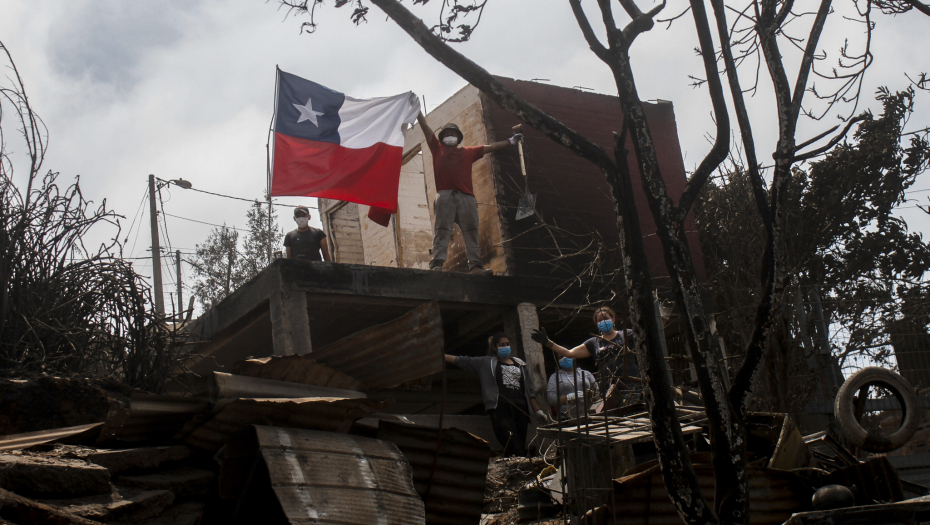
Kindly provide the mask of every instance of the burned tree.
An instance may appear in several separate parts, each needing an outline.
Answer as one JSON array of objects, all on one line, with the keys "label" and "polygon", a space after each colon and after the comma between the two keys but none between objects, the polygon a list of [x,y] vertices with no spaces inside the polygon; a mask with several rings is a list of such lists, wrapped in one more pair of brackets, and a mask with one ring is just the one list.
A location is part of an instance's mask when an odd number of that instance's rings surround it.
[{"label": "burned tree", "polygon": [[[714,144],[698,166],[677,203],[668,195],[631,65],[631,47],[638,36],[652,29],[665,2],[645,12],[632,0],[618,1],[629,22],[618,26],[613,1],[596,0],[600,28],[596,30],[579,0],[569,0],[575,19],[591,50],[611,69],[625,119],[616,124],[614,151],[607,151],[518,96],[485,70],[450,47],[447,42],[469,39],[476,27],[467,22],[468,15],[481,15],[488,3],[444,0],[440,23],[431,29],[396,0],[370,0],[433,57],[473,85],[501,107],[602,169],[615,199],[626,290],[658,456],[666,486],[682,518],[689,523],[747,523],[749,518],[744,419],[762,360],[770,350],[769,338],[789,273],[785,258],[788,187],[795,164],[829,152],[853,126],[855,118],[801,143],[797,138],[799,120],[804,115],[817,119],[858,97],[862,76],[871,61],[868,45],[872,23],[868,6],[859,14],[867,35],[864,49],[855,52],[844,46],[837,67],[824,73],[815,68],[822,31],[833,9],[831,0],[822,0],[814,13],[795,13],[792,1],[729,2],[710,0],[711,14],[700,0],[689,2],[705,76],[696,82],[707,87],[716,125]],[[720,374],[717,336],[711,329],[682,224],[705,184],[729,153],[730,115],[726,103],[723,74],[734,105],[733,110],[743,148],[753,204],[764,229],[761,245],[761,291],[743,361],[728,392]],[[686,334],[708,418],[716,481],[715,508],[711,509],[699,487],[676,417],[665,363],[659,350],[659,328],[653,309],[652,287],[628,167],[628,139],[641,177],[678,304],[687,327]],[[766,184],[739,75],[741,65],[754,61],[769,72],[778,118],[778,139],[772,150],[771,184]],[[311,15],[305,26],[312,32],[320,0],[284,1],[286,7]],[[799,52],[797,73],[790,75],[781,45],[794,46]],[[353,3],[353,21],[362,22],[369,9],[362,0]],[[803,103],[808,92],[823,104],[817,111]],[[827,90],[816,91],[810,80],[813,75],[828,84]],[[794,35],[787,26],[795,27],[809,20],[805,34]]]},{"label": "burned tree", "polygon": [[[0,308],[0,374],[17,375],[40,373],[114,377],[136,387],[152,391],[161,390],[176,361],[170,335],[164,328],[164,320],[150,310],[150,290],[128,261],[122,258],[118,237],[119,216],[102,204],[96,207],[84,197],[78,180],[62,189],[56,172],[41,173],[47,142],[47,130],[31,105],[9,51],[0,43],[0,49],[11,73],[7,84],[0,86],[0,118],[11,118],[22,139],[14,144],[12,130],[0,119]],[[109,227],[117,229],[113,240],[94,249],[84,243],[89,230]]]}]

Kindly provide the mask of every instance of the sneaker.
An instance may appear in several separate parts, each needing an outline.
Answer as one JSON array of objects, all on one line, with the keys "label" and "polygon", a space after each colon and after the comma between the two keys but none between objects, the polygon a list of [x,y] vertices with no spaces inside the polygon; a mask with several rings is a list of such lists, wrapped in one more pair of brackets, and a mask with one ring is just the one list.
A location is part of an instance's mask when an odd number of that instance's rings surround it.
[{"label": "sneaker", "polygon": [[430,263],[429,270],[434,271],[443,271],[443,269],[444,261],[434,261]]},{"label": "sneaker", "polygon": [[442,266],[431,266],[428,270],[442,272],[443,270]]},{"label": "sneaker", "polygon": [[469,274],[476,275],[493,275],[493,271],[489,269],[486,269],[479,265],[477,266],[471,267],[468,271]]}]

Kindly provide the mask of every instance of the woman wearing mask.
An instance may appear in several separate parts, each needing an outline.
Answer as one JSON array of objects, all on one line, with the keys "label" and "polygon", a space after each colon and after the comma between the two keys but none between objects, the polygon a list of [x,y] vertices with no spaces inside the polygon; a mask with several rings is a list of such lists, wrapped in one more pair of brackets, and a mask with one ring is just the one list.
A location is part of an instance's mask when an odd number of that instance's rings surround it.
[{"label": "woman wearing mask", "polygon": [[504,333],[498,333],[489,338],[489,355],[477,357],[457,356],[445,354],[445,362],[454,364],[478,374],[484,403],[497,439],[504,447],[504,456],[515,455],[526,458],[526,446],[527,426],[530,420],[530,413],[542,420],[547,420],[545,414],[538,406],[534,393],[530,391],[525,364],[521,359],[511,356],[510,341]]},{"label": "woman wearing mask", "polygon": [[576,367],[573,358],[564,357],[559,360],[559,369],[549,377],[547,388],[547,395],[550,406],[559,406],[562,417],[577,417],[587,412],[587,401],[585,397],[586,392],[590,394],[589,399],[597,394],[597,387],[594,376],[588,371]]},{"label": "woman wearing mask", "polygon": [[534,330],[531,337],[545,348],[550,348],[560,356],[580,359],[595,356],[597,386],[605,398],[605,410],[615,408],[633,393],[637,385],[641,382],[640,373],[635,354],[632,349],[632,330],[628,329],[621,332],[616,329],[616,314],[610,307],[601,307],[594,313],[594,321],[601,334],[587,340],[581,345],[570,349],[560,346],[549,339],[544,329]]}]

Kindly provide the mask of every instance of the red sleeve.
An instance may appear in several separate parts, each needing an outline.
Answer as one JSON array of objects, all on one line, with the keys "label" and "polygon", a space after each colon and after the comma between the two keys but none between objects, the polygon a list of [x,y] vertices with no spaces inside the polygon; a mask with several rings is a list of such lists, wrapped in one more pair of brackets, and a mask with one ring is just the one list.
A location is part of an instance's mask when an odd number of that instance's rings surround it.
[{"label": "red sleeve", "polygon": [[463,148],[466,150],[468,157],[472,163],[476,161],[484,156],[484,146],[477,146],[475,147],[471,147]]},{"label": "red sleeve", "polygon": [[435,155],[437,150],[441,146],[435,134],[427,138],[427,144],[432,154]]}]

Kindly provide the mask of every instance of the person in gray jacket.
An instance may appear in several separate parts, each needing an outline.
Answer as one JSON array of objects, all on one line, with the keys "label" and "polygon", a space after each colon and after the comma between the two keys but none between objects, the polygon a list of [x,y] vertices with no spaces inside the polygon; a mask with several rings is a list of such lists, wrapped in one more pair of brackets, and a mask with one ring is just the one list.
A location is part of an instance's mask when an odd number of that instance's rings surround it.
[{"label": "person in gray jacket", "polygon": [[597,386],[593,374],[586,370],[576,367],[573,358],[563,357],[558,361],[559,369],[549,377],[547,388],[547,396],[550,406],[554,407],[559,406],[563,417],[576,417],[587,412],[588,401],[597,395]]},{"label": "person in gray jacket", "polygon": [[502,333],[498,333],[489,338],[489,355],[476,357],[445,355],[445,361],[476,373],[480,382],[483,401],[497,439],[504,447],[503,455],[527,457],[526,445],[527,427],[533,414],[542,421],[549,420],[536,402],[535,393],[530,390],[525,363],[518,358],[512,357],[509,339]]}]

